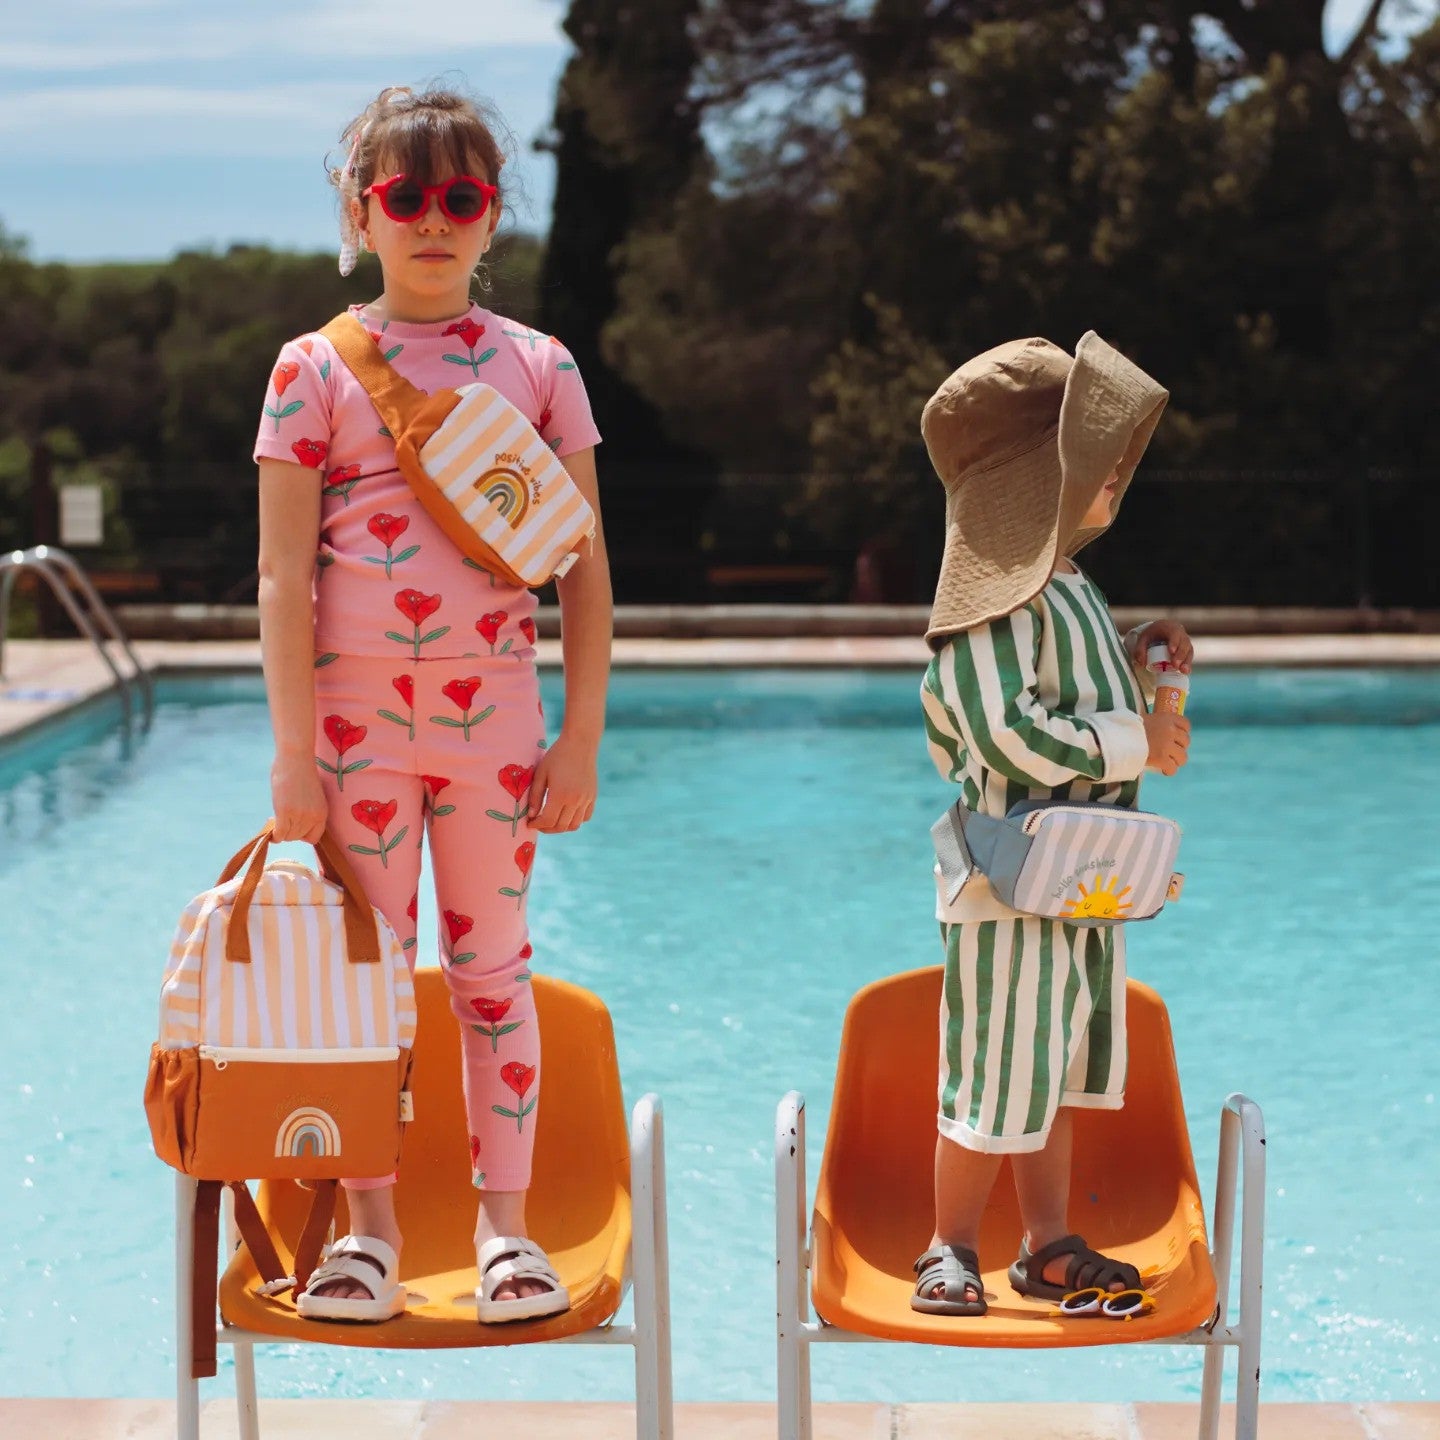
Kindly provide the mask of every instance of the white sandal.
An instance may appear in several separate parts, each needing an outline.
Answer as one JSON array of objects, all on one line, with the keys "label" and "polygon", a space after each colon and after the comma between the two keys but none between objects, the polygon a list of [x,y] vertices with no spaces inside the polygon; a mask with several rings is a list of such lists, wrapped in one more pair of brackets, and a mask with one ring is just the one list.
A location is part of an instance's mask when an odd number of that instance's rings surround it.
[{"label": "white sandal", "polygon": [[[543,1251],[528,1238],[499,1236],[490,1240],[478,1251],[477,1262],[481,1284],[476,1293],[478,1318],[483,1323],[540,1318],[564,1312],[570,1305],[569,1293]],[[497,1289],[511,1281],[533,1281],[549,1287],[540,1294],[501,1300],[494,1299]]]},{"label": "white sandal", "polygon": [[[303,1318],[375,1323],[393,1318],[406,1309],[407,1292],[398,1282],[398,1257],[389,1245],[375,1237],[348,1235],[327,1248],[321,1264],[312,1272],[305,1289],[296,1298],[297,1311]],[[321,1296],[314,1293],[317,1288],[338,1280],[351,1281],[365,1288],[371,1298]]]}]

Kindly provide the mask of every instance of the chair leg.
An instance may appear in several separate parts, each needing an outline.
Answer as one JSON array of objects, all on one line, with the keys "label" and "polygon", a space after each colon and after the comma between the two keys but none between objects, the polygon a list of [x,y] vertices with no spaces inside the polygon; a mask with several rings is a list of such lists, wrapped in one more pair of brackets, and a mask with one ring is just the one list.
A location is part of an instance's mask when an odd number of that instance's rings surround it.
[{"label": "chair leg", "polygon": [[239,1440],[260,1440],[254,1349],[253,1343],[241,1342],[233,1345],[236,1376],[236,1395],[239,1430]]},{"label": "chair leg", "polygon": [[807,1267],[803,1258],[807,1229],[805,1217],[805,1124],[803,1095],[790,1091],[777,1109],[776,1133],[777,1381],[777,1416],[779,1440],[811,1440],[812,1426],[809,1347],[801,1332],[808,1318]]},{"label": "chair leg", "polygon": [[193,1315],[194,1209],[197,1181],[187,1176],[177,1173],[175,1185],[175,1231],[176,1401],[177,1409],[176,1430],[177,1440],[199,1440],[199,1386],[192,1374],[193,1352]]},{"label": "chair leg", "polygon": [[663,1138],[663,1114],[659,1098],[651,1094],[638,1101],[632,1117],[631,1144],[633,1298],[635,1329],[636,1419],[637,1440],[674,1440],[673,1393],[666,1195]]},{"label": "chair leg", "polygon": [[1242,1131],[1243,1177],[1241,1203],[1240,1337],[1236,1397],[1236,1440],[1257,1440],[1259,1389],[1261,1363],[1264,1215],[1266,1180],[1266,1143],[1263,1117],[1259,1105],[1239,1095],[1230,1097]]}]

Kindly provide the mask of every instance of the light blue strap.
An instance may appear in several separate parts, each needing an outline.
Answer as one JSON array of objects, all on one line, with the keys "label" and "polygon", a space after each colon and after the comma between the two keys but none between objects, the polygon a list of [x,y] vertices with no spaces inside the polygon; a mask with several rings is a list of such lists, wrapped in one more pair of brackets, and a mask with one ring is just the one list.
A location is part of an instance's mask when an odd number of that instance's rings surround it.
[{"label": "light blue strap", "polygon": [[960,800],[945,811],[932,827],[931,835],[940,869],[946,904],[952,904],[973,872],[988,873],[997,847],[1007,828],[1004,822],[967,809]]}]

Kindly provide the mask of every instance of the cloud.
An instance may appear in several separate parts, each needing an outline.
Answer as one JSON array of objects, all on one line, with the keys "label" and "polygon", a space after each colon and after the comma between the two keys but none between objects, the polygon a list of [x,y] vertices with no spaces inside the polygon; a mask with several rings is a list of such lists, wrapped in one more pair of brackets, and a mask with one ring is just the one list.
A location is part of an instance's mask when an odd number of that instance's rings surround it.
[{"label": "cloud", "polygon": [[554,46],[563,42],[559,0],[429,0],[408,6],[389,0],[312,0],[304,5],[258,0],[242,6],[218,5],[202,10],[188,0],[57,0],[6,18],[5,44],[0,50],[0,71],[61,76],[131,67],[236,62],[254,59],[336,62],[392,57],[403,59],[525,46]]}]

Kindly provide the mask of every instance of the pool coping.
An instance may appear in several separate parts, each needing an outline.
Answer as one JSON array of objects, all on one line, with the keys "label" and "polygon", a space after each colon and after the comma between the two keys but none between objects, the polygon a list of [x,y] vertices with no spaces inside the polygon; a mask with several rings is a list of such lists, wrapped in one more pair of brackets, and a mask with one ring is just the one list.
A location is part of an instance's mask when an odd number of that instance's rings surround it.
[{"label": "pool coping", "polygon": [[[291,1440],[323,1434],[350,1435],[359,1440],[468,1440],[477,1435],[521,1433],[529,1440],[634,1440],[634,1407],[626,1403],[378,1400],[260,1400],[260,1433],[268,1440]],[[1194,1403],[945,1403],[887,1404],[830,1402],[814,1405],[815,1440],[949,1440],[962,1435],[1001,1436],[1010,1440],[1178,1440],[1197,1432],[1198,1408]],[[176,1408],[170,1400],[0,1399],[0,1434],[66,1440],[173,1440]],[[1440,1435],[1440,1404],[1423,1402],[1277,1403],[1261,1404],[1259,1431],[1265,1440],[1436,1440]],[[764,1402],[683,1403],[676,1406],[676,1440],[773,1440],[777,1430],[774,1407]],[[239,1432],[233,1398],[204,1401],[200,1418],[203,1440],[226,1440]],[[1221,1418],[1221,1435],[1233,1433],[1233,1410],[1226,1405]]]},{"label": "pool coping", "polygon": [[[616,669],[840,668],[923,670],[930,653],[922,637],[886,635],[826,635],[783,638],[752,636],[665,638],[618,636],[611,656]],[[106,696],[113,686],[111,674],[95,648],[83,640],[7,640],[4,650],[5,672],[0,681],[0,743],[17,738]],[[1195,640],[1197,666],[1258,668],[1373,667],[1440,667],[1440,634],[1346,634],[1199,635]],[[135,641],[136,654],[154,677],[259,672],[262,661],[257,640],[156,641]],[[536,643],[540,667],[560,667],[560,640],[543,637]]]}]

